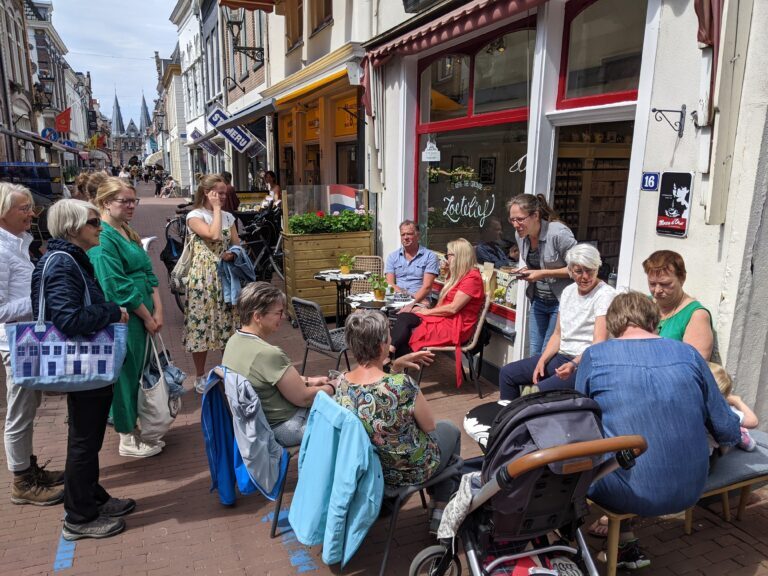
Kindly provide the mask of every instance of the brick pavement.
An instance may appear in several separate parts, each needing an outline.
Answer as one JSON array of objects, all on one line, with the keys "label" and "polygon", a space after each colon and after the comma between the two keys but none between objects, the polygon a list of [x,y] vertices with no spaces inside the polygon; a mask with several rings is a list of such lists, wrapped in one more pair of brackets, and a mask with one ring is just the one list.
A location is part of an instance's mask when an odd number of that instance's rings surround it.
[{"label": "brick pavement", "polygon": [[[60,544],[62,507],[37,508],[10,504],[10,476],[6,472],[0,478],[0,575],[61,574],[143,575],[210,574],[291,575],[304,572],[340,574],[339,566],[327,567],[321,561],[319,547],[305,548],[288,532],[271,541],[268,532],[272,505],[259,496],[241,497],[233,507],[220,506],[217,495],[208,492],[210,479],[199,424],[199,397],[192,392],[184,396],[184,407],[166,438],[167,445],[161,455],[145,460],[123,458],[117,455],[118,435],[109,428],[101,455],[101,481],[113,495],[136,498],[137,510],[127,518],[128,530],[119,536],[101,541],[81,541],[67,547]],[[768,495],[764,489],[748,509],[744,522],[725,523],[708,509],[696,509],[694,535],[683,536],[681,516],[642,521],[639,533],[653,563],[644,573],[656,575],[768,575]],[[139,189],[143,200],[134,223],[140,234],[160,237],[151,250],[165,299],[165,339],[178,365],[188,373],[192,372],[191,358],[182,351],[181,340],[182,317],[167,290],[167,279],[157,256],[162,248],[162,228],[178,200],[153,199],[148,187]],[[479,401],[470,389],[453,389],[452,362],[444,357],[424,375],[423,389],[437,415],[460,424],[464,413]],[[46,396],[39,410],[35,432],[35,448],[43,461],[51,458],[50,468],[63,468],[66,438],[66,405],[62,396]],[[418,551],[432,543],[426,531],[427,517],[415,498],[401,514],[389,574],[406,575],[410,561]],[[386,535],[386,522],[377,522],[344,574],[377,574]],[[274,339],[293,359],[300,360],[303,348],[299,334],[286,323]],[[312,354],[308,366],[308,374],[319,374],[332,367],[332,360]],[[289,473],[283,509],[287,510],[296,481],[295,459]],[[465,435],[463,439],[463,456],[475,456],[479,451]],[[1,398],[0,409],[4,416],[5,400]]]}]

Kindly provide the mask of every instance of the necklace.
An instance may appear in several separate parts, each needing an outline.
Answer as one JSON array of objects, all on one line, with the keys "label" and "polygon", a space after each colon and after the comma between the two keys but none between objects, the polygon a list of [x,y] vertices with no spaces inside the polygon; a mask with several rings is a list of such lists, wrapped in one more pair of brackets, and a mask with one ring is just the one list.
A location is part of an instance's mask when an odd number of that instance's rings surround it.
[{"label": "necklace", "polygon": [[688,298],[687,294],[683,292],[680,299],[675,305],[671,311],[667,313],[662,312],[661,317],[662,320],[665,320],[675,315],[681,308],[683,304]]}]

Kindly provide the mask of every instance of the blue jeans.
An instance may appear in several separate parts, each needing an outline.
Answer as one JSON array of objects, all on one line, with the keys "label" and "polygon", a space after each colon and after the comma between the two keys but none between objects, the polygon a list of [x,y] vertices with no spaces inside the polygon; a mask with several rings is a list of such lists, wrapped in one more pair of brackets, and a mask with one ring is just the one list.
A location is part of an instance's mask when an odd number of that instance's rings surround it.
[{"label": "blue jeans", "polygon": [[[520,397],[521,387],[533,385],[533,373],[541,355],[537,355],[505,365],[500,372],[499,378],[500,400],[512,400]],[[564,380],[554,374],[557,368],[571,361],[571,358],[558,353],[546,364],[544,378],[540,379],[537,385],[540,391],[546,391],[564,389],[574,389],[577,371],[573,372],[570,377]]]},{"label": "blue jeans", "polygon": [[556,300],[550,303],[534,298],[530,307],[529,322],[529,356],[540,355],[544,350],[549,339],[554,331],[559,310],[559,302]]}]

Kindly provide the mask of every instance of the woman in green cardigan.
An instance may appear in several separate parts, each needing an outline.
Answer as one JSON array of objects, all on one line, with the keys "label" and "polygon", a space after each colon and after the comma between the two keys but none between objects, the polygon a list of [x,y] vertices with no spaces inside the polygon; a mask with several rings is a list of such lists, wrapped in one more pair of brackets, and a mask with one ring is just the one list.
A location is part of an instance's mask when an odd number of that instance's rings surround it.
[{"label": "woman in green cardigan", "polygon": [[164,445],[162,441],[151,443],[143,440],[137,428],[137,401],[140,377],[144,366],[147,334],[156,334],[163,325],[162,306],[158,289],[158,280],[153,271],[151,260],[142,247],[140,237],[129,225],[139,201],[135,190],[126,180],[108,176],[98,188],[95,203],[101,212],[102,228],[100,245],[90,250],[88,254],[93,264],[97,278],[107,299],[127,309],[130,314],[128,325],[128,351],[118,380],[115,385],[112,407],[112,416],[115,428],[120,434],[119,452],[121,456],[146,457],[159,453]]}]

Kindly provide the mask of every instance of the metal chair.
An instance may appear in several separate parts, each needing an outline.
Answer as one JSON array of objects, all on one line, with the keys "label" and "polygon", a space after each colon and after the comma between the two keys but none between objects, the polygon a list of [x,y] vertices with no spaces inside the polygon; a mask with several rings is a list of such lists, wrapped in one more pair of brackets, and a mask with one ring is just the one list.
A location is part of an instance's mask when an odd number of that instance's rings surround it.
[{"label": "metal chair", "polygon": [[[485,302],[480,315],[472,338],[461,347],[461,351],[468,361],[469,371],[469,380],[474,382],[479,398],[483,398],[479,380],[483,360],[484,348],[487,343],[485,339],[481,341],[485,327],[485,321],[492,299],[492,293],[487,292],[485,296]],[[427,347],[423,349],[435,352],[455,352],[455,346],[441,346],[437,347]],[[422,365],[418,378],[418,383],[420,384],[423,373],[425,367]],[[467,376],[462,365],[462,374],[465,381],[467,380]]]},{"label": "metal chair", "polygon": [[321,307],[314,302],[293,297],[291,301],[298,325],[306,344],[301,371],[302,376],[306,367],[308,352],[311,350],[336,359],[336,370],[340,367],[341,355],[345,358],[348,371],[350,367],[344,335],[346,330],[342,327],[329,330],[326,323]]},{"label": "metal chair", "polygon": [[388,531],[382,563],[380,569],[380,576],[385,576],[389,552],[392,540],[395,530],[400,510],[410,497],[418,491],[421,499],[422,508],[427,509],[427,504],[424,494],[424,490],[453,476],[460,478],[464,460],[460,457],[453,457],[444,470],[422,484],[402,487],[389,487],[385,485],[384,493],[384,497],[392,502],[391,507],[392,508]]},{"label": "metal chair", "polygon": [[[383,262],[382,257],[369,255],[363,256],[355,256],[354,266],[354,270],[371,272],[372,274],[383,275]],[[350,292],[352,294],[371,292],[372,288],[368,280],[354,280],[351,285]]]}]

